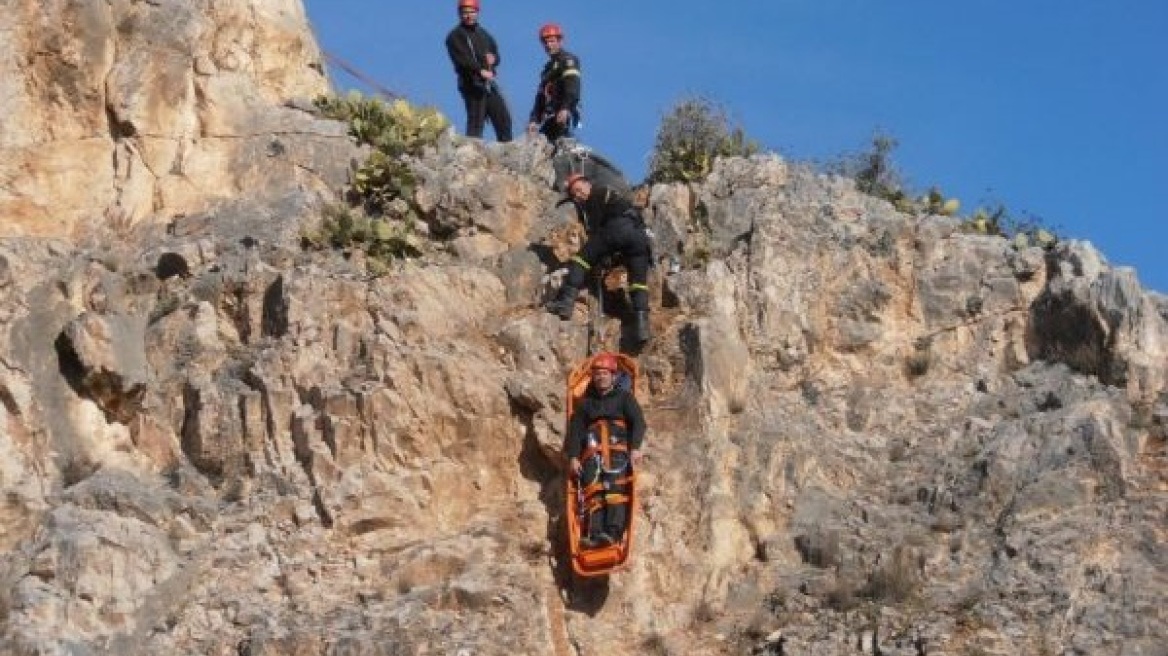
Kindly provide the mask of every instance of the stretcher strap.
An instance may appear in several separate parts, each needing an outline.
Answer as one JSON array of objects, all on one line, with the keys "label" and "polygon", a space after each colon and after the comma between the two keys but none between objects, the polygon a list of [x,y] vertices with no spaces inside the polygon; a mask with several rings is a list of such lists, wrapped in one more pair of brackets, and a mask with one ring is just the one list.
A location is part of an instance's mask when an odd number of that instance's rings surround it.
[{"label": "stretcher strap", "polygon": [[614,424],[627,430],[627,423],[622,419],[604,419],[596,422],[588,428],[598,431],[598,445],[588,446],[580,456],[580,460],[584,461],[594,456],[598,450],[601,454],[603,468],[607,470],[612,469],[612,452],[628,452],[629,448],[626,442],[613,444],[610,435],[609,423]]}]

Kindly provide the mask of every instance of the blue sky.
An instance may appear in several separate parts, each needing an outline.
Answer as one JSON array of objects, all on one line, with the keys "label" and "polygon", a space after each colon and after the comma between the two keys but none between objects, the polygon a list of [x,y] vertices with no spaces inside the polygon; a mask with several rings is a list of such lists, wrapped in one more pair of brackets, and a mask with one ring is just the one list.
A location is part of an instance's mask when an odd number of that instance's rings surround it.
[{"label": "blue sky", "polygon": [[[535,33],[543,22],[559,22],[566,32],[565,48],[581,57],[584,83],[584,126],[578,137],[620,165],[635,183],[644,176],[657,126],[666,110],[688,95],[701,95],[720,102],[757,142],[791,160],[825,161],[865,148],[876,130],[895,136],[900,145],[893,156],[911,187],[921,190],[933,185],[962,201],[962,212],[1001,202],[1015,215],[1035,215],[1064,237],[1091,240],[1113,265],[1135,267],[1145,287],[1168,292],[1168,265],[1162,255],[1168,240],[1168,15],[1167,0],[913,0],[637,1],[593,0],[559,3],[531,0],[482,0],[481,22],[499,41],[503,60],[499,78],[518,127],[527,119],[538,71],[546,59]],[[455,0],[305,0],[320,46],[411,101],[437,106],[463,131],[465,117],[442,41],[457,21]],[[364,88],[361,82],[332,67],[337,89]]]}]

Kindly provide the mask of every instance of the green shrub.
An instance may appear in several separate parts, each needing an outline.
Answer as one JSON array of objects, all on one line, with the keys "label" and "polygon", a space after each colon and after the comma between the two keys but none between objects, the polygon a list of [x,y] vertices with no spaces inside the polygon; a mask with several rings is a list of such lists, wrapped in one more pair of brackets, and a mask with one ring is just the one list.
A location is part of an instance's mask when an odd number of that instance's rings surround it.
[{"label": "green shrub", "polygon": [[902,174],[892,159],[892,153],[899,144],[891,135],[876,133],[872,138],[870,148],[842,161],[840,165],[840,173],[855,179],[859,191],[888,200],[894,203],[907,197]]},{"label": "green shrub", "polygon": [[366,256],[370,271],[376,274],[383,273],[393,260],[420,256],[422,241],[409,221],[370,217],[359,211],[344,205],[326,206],[320,226],[302,233],[302,243],[305,248],[320,250],[328,248],[340,250],[349,256],[354,250],[361,250]]},{"label": "green shrub", "polygon": [[869,149],[842,157],[828,165],[829,172],[854,179],[859,191],[888,201],[899,211],[907,213],[921,213],[952,216],[959,210],[960,204],[956,199],[946,198],[937,187],[933,187],[923,195],[915,197],[908,187],[900,170],[893,160],[892,153],[899,144],[895,137],[878,132],[873,135]]},{"label": "green shrub", "polygon": [[413,198],[416,180],[407,162],[400,158],[392,157],[379,150],[374,150],[354,174],[352,187],[370,211],[379,214],[391,213],[395,207],[404,207],[404,215],[396,218],[414,219],[419,215],[413,202]]},{"label": "green shrub", "polygon": [[1034,245],[1047,250],[1052,248],[1060,241],[1053,228],[1049,227],[1041,217],[1025,214],[1020,217],[1013,215],[1003,203],[997,202],[988,208],[980,207],[969,217],[962,222],[961,226],[964,231],[979,234],[1001,236],[1011,241],[1013,246],[1020,250]]},{"label": "green shrub", "polygon": [[654,150],[649,169],[649,182],[698,182],[705,179],[712,170],[717,157],[748,156],[758,153],[758,145],[748,138],[741,127],[733,125],[722,107],[704,98],[694,97],[682,100],[665,115],[656,133]]},{"label": "green shrub", "polygon": [[927,193],[919,199],[924,211],[929,214],[933,215],[954,216],[960,210],[960,202],[954,198],[946,198],[937,187],[932,187]]},{"label": "green shrub", "polygon": [[324,116],[348,122],[350,134],[361,144],[371,146],[373,150],[368,159],[358,167],[354,175],[353,190],[362,201],[368,211],[377,214],[388,213],[399,199],[409,206],[409,216],[397,216],[403,219],[417,217],[413,201],[415,179],[409,167],[408,158],[421,155],[425,147],[435,144],[450,126],[449,121],[434,108],[414,106],[401,98],[388,103],[376,98],[365,97],[354,91],[344,98],[324,96],[317,99],[314,103]]},{"label": "green shrub", "polygon": [[980,207],[969,217],[962,222],[963,231],[979,234],[1005,236],[1003,220],[1007,215],[1007,209],[1003,204],[998,204],[991,209]]},{"label": "green shrub", "polygon": [[420,155],[425,146],[433,145],[450,126],[450,122],[436,109],[431,107],[417,107],[402,99],[387,103],[378,98],[365,97],[353,90],[345,98],[325,96],[316,99],[315,104],[325,117],[349,122],[350,133],[359,143],[372,146],[390,156]]},{"label": "green shrub", "polygon": [[[907,188],[902,175],[891,155],[898,145],[896,138],[877,132],[867,150],[842,157],[827,166],[829,172],[854,179],[859,191],[888,201],[898,210],[906,213],[955,216],[961,207],[958,199],[946,198],[936,186],[917,198]],[[1018,250],[1036,245],[1048,250],[1058,243],[1058,236],[1041,218],[1029,215],[1019,218],[1012,215],[1003,203],[995,203],[990,208],[981,207],[961,222],[961,229],[967,232],[1006,237]]]}]

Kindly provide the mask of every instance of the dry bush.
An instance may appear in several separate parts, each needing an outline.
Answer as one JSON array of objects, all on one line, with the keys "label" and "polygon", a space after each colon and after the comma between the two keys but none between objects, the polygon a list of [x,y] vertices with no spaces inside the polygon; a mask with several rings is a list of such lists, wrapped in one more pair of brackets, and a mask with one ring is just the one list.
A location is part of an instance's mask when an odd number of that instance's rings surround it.
[{"label": "dry bush", "polygon": [[700,182],[709,175],[717,158],[738,156],[747,157],[758,152],[758,146],[748,138],[742,128],[733,124],[722,106],[706,98],[692,97],[681,101],[663,118],[656,135],[654,150],[649,169],[649,181],[654,183],[669,182]]},{"label": "dry bush", "polygon": [[921,572],[923,567],[922,558],[915,549],[901,545],[895,548],[889,557],[885,558],[870,574],[867,583],[862,591],[863,596],[878,601],[885,601],[897,603],[905,601],[913,597],[922,585]]}]

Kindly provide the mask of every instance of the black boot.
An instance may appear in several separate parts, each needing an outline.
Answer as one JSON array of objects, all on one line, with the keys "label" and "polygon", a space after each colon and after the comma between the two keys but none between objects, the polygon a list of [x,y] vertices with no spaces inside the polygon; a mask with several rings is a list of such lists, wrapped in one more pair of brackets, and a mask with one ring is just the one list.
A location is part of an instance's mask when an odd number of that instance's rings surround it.
[{"label": "black boot", "polygon": [[639,310],[634,313],[634,336],[637,343],[642,344],[648,342],[651,338],[649,316],[648,310]]},{"label": "black boot", "polygon": [[547,303],[545,307],[549,312],[558,316],[563,320],[570,320],[573,314],[577,292],[577,288],[567,285],[563,285],[560,289],[555,299]]}]

